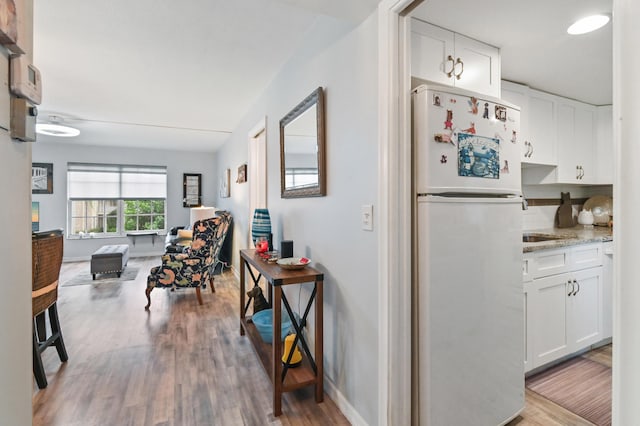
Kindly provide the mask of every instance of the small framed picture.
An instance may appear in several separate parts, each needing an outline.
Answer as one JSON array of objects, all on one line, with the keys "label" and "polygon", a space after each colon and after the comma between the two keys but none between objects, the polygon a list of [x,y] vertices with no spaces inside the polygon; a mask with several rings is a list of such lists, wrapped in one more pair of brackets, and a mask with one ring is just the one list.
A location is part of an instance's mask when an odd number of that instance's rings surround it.
[{"label": "small framed picture", "polygon": [[247,165],[246,163],[238,167],[238,173],[236,182],[239,183],[243,183],[247,181]]},{"label": "small framed picture", "polygon": [[32,163],[32,182],[31,184],[32,194],[53,194],[53,163]]},{"label": "small framed picture", "polygon": [[504,106],[500,105],[496,105],[495,108],[495,118],[503,122],[506,122],[507,118],[507,108]]}]

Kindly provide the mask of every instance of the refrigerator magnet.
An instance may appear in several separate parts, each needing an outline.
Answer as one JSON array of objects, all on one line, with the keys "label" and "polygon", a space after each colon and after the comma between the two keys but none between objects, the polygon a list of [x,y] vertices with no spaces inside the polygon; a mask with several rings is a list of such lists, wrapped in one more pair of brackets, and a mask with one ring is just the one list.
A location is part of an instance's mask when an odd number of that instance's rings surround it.
[{"label": "refrigerator magnet", "polygon": [[508,160],[504,160],[504,167],[500,170],[502,174],[503,173],[507,174],[509,173],[509,169]]},{"label": "refrigerator magnet", "polygon": [[496,105],[495,108],[495,118],[498,120],[505,122],[507,119],[507,111],[506,107],[500,105]]},{"label": "refrigerator magnet", "polygon": [[440,163],[445,164],[447,163],[447,155],[442,154],[441,156]]},{"label": "refrigerator magnet", "polygon": [[458,134],[458,175],[464,177],[479,177],[484,178],[499,179],[500,169],[499,151],[500,143],[498,139],[464,133]]},{"label": "refrigerator magnet", "polygon": [[486,101],[484,104],[484,107],[483,114],[482,118],[487,119],[489,119],[489,105]]},{"label": "refrigerator magnet", "polygon": [[449,133],[438,133],[434,135],[434,138],[435,142],[442,143],[453,143],[451,139],[451,134]]},{"label": "refrigerator magnet", "polygon": [[478,114],[479,107],[479,103],[477,98],[473,97],[469,97],[471,98],[467,101],[469,105],[470,110],[469,111],[471,114],[476,115]]},{"label": "refrigerator magnet", "polygon": [[446,119],[444,123],[445,129],[446,130],[447,129],[451,130],[453,125],[452,118],[453,120],[453,111],[451,110],[446,110]]},{"label": "refrigerator magnet", "polygon": [[512,130],[512,133],[511,142],[515,144],[516,142],[517,144],[517,135],[516,130]]},{"label": "refrigerator magnet", "polygon": [[474,122],[471,122],[469,128],[462,130],[462,131],[466,133],[474,134],[476,133],[475,124]]},{"label": "refrigerator magnet", "polygon": [[436,93],[434,93],[433,96],[433,105],[439,107],[441,107],[441,99],[442,99],[440,94]]}]

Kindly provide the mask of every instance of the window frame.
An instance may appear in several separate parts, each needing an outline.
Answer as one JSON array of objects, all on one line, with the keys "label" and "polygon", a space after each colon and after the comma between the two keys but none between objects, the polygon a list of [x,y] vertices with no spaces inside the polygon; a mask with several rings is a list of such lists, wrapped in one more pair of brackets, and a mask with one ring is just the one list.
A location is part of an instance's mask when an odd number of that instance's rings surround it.
[{"label": "window frame", "polygon": [[[129,233],[133,233],[149,231],[165,234],[167,230],[167,195],[168,191],[167,172],[166,166],[146,166],[110,164],[68,162],[67,167],[67,238],[72,239],[95,238],[119,238],[124,237]],[[75,197],[71,194],[69,173],[81,171],[85,167],[96,173],[102,173],[101,167],[108,172],[115,173],[112,171],[116,168],[120,190],[115,196],[101,196],[91,197],[81,196]],[[131,168],[140,168],[144,174],[146,168],[152,175],[154,170],[163,170],[160,174],[164,175],[165,186],[159,194],[165,197],[125,197],[122,192],[123,182],[123,176],[130,172]],[[153,204],[150,213],[141,213],[137,204],[135,214],[126,214],[127,201],[162,201],[162,213],[154,213]],[[136,228],[140,228],[140,218],[149,216],[152,225],[156,216],[163,216],[163,228],[126,230],[126,217],[136,217]],[[108,219],[114,217],[113,213],[107,216],[107,204],[116,200],[116,232],[108,232]],[[102,202],[102,208],[100,213],[96,215],[88,215],[88,203],[93,201]],[[102,219],[102,232],[90,232],[86,229],[92,218],[98,218],[98,224]],[[73,226],[74,220],[81,218],[85,229],[86,230],[75,232]],[[73,207],[75,203],[83,203],[83,216],[74,215]],[[141,186],[149,183],[140,181]]]}]

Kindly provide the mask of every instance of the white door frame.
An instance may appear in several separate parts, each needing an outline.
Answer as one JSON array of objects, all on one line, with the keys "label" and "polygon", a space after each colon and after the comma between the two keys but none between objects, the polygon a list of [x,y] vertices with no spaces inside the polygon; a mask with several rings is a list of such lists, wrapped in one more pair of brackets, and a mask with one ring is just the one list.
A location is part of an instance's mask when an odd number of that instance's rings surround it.
[{"label": "white door frame", "polygon": [[379,399],[378,424],[407,425],[411,423],[412,372],[411,367],[411,331],[412,236],[412,178],[411,174],[412,166],[410,131],[410,71],[408,53],[408,29],[406,13],[422,0],[383,0],[378,7],[379,24],[379,63],[378,186],[379,212],[380,218],[378,260],[379,326],[378,341]]},{"label": "white door frame", "polygon": [[263,117],[251,130],[248,134],[248,148],[249,152],[248,156],[247,179],[249,183],[249,218],[248,247],[253,247],[253,242],[251,238],[252,215],[256,208],[267,208],[267,173],[266,144],[267,118]]}]

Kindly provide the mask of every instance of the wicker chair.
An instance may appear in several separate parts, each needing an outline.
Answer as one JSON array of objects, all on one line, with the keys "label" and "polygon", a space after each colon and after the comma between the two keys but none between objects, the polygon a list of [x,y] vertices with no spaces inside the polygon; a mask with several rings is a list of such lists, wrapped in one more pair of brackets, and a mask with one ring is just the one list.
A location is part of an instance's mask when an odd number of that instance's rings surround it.
[{"label": "wicker chair", "polygon": [[[41,358],[41,354],[48,346],[55,345],[61,362],[66,362],[68,358],[60,327],[57,309],[58,282],[63,254],[63,230],[56,230],[45,232],[32,233],[32,312],[34,320],[33,329],[33,371],[37,384],[40,389],[47,387],[47,380]],[[45,313],[48,309],[51,332],[51,336],[46,338]]]},{"label": "wicker chair", "polygon": [[213,272],[218,262],[219,255],[232,219],[229,212],[221,211],[217,217],[200,221],[196,221],[193,227],[192,245],[183,253],[165,253],[162,257],[162,265],[152,268],[148,277],[145,293],[148,302],[144,309],[148,311],[151,303],[150,294],[155,287],[168,288],[172,291],[183,288],[195,288],[199,305],[203,304],[201,293],[201,288],[205,288],[208,280],[211,284],[211,292],[215,292]]}]

